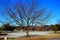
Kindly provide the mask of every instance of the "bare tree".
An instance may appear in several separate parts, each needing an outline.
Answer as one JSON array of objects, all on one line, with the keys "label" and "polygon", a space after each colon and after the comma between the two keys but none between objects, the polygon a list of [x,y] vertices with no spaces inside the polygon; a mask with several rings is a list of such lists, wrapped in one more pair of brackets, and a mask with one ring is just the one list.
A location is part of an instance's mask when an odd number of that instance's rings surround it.
[{"label": "bare tree", "polygon": [[[9,24],[11,24],[15,25],[13,24],[21,26],[25,26],[29,27],[33,25],[34,26],[38,25],[39,23],[39,25],[44,24],[47,22],[49,22],[47,21],[51,19],[50,18],[51,14],[50,13],[46,13],[44,8],[40,8],[39,6],[41,5],[38,5],[36,6],[34,1],[32,1],[30,6],[27,6],[27,3],[25,6],[21,1],[20,3],[16,3],[16,4],[11,7],[13,8],[8,7],[8,5],[5,6],[4,9],[6,13],[2,13],[6,15],[2,16],[11,23]],[[27,28],[27,32],[26,31],[28,37],[29,34],[28,33],[29,32],[29,28]],[[28,8],[27,9],[27,7],[28,7]]]}]

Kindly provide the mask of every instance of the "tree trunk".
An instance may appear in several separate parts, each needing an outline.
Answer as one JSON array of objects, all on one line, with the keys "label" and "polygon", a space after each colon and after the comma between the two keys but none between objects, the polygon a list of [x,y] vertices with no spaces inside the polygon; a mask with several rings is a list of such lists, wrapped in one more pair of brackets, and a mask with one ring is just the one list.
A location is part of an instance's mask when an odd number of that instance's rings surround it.
[{"label": "tree trunk", "polygon": [[26,34],[26,36],[29,37],[29,31],[27,29]]}]

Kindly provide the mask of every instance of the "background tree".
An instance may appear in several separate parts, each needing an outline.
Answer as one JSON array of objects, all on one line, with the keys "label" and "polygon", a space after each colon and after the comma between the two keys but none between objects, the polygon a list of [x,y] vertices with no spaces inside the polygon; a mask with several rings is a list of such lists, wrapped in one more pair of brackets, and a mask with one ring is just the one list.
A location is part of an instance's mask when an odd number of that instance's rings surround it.
[{"label": "background tree", "polygon": [[45,9],[41,7],[40,3],[39,6],[38,4],[37,6],[35,1],[31,1],[31,4],[27,3],[27,2],[26,0],[26,4],[24,4],[21,2],[17,3],[14,5],[11,6],[13,7],[9,7],[7,3],[6,6],[4,8],[4,12],[1,14],[3,17],[7,22],[2,21],[5,23],[9,22],[11,25],[18,25],[23,27],[23,26],[27,27],[27,30],[26,33],[28,37],[29,33],[28,35],[29,29],[29,27],[32,26],[37,26],[35,25],[40,26],[42,24],[48,23],[49,19],[50,21],[51,14],[46,12],[45,13]]},{"label": "background tree", "polygon": [[12,27],[8,22],[7,24],[3,24],[1,28],[3,29],[1,30],[8,31],[13,31],[14,29],[13,25]]},{"label": "background tree", "polygon": [[58,29],[56,25],[54,25],[53,27],[54,29],[55,34],[56,33]]},{"label": "background tree", "polygon": [[60,24],[56,24],[55,26],[56,26],[57,31],[60,31]]}]

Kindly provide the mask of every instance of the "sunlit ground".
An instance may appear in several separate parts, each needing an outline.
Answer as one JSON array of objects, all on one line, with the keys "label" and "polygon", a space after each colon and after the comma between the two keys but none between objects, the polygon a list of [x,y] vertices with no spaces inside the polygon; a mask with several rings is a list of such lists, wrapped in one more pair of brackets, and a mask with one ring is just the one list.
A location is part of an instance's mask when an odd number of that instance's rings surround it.
[{"label": "sunlit ground", "polygon": [[10,40],[47,40],[53,38],[59,38],[60,36],[60,34],[52,34],[50,35],[40,36],[36,36],[32,37],[34,36],[30,37],[26,37],[13,39],[7,39]]},{"label": "sunlit ground", "polygon": [[[53,34],[49,34],[49,35],[42,35],[42,36],[20,37],[20,38],[13,38],[13,39],[8,39],[8,40],[50,40],[50,39],[54,38],[54,39],[57,38],[56,40],[60,40],[60,32],[54,33]],[[58,39],[59,38],[59,39]]]}]

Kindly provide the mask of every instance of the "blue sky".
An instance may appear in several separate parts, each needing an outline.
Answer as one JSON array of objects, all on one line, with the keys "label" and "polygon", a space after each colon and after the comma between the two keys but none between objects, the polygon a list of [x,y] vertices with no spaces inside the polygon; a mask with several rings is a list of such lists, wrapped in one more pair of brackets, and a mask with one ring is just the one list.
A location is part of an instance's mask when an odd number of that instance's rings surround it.
[{"label": "blue sky", "polygon": [[56,24],[58,22],[56,21],[60,19],[60,0],[40,0],[44,7],[49,11],[51,11],[52,15],[53,20],[52,18],[51,21],[49,24]]},{"label": "blue sky", "polygon": [[56,24],[58,22],[56,21],[60,19],[60,0],[45,0],[43,1],[42,2],[44,7],[46,7],[46,9],[51,11],[53,16],[53,19],[52,19],[50,24]]},{"label": "blue sky", "polygon": [[[60,19],[60,0],[35,0],[38,4],[37,5],[41,3],[42,4],[42,8],[43,6],[48,12],[49,10],[52,14],[52,20],[51,18],[50,23],[47,24],[56,24],[58,19],[59,21]],[[4,9],[2,8],[7,5],[5,4],[9,2],[6,2],[9,0],[0,0],[0,11]],[[19,1],[20,0],[10,0],[10,4],[13,4]],[[1,18],[3,17],[2,16],[0,14],[0,19],[5,20]],[[22,0],[22,2],[25,2],[25,0]],[[10,7],[12,6],[10,5],[9,5]],[[29,3],[31,3],[30,1]]]}]

